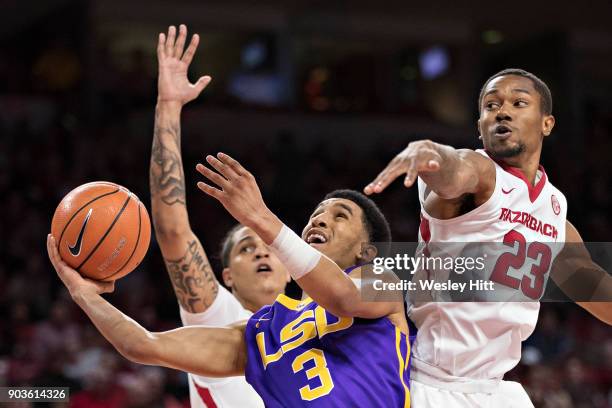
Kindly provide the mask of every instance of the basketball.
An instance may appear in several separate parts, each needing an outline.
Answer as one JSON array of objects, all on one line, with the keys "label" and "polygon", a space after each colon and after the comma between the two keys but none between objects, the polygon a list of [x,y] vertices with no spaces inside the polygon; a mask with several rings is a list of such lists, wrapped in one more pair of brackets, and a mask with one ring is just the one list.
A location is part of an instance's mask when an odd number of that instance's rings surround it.
[{"label": "basketball", "polygon": [[71,267],[78,271],[82,276],[101,281],[112,281],[127,275],[139,265],[147,251],[150,241],[151,228],[148,212],[138,197],[127,189],[114,183],[100,181],[85,184],[78,187],[65,196],[59,204],[52,219],[51,232],[56,240],[61,258]]}]

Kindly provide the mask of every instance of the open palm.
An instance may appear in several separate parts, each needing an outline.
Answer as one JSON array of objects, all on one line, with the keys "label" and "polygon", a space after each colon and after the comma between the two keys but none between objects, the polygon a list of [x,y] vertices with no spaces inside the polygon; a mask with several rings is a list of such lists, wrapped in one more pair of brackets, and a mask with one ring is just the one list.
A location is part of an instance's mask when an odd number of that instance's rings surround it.
[{"label": "open palm", "polygon": [[170,26],[167,35],[160,33],[157,50],[159,72],[158,77],[158,101],[169,102],[177,102],[183,105],[196,98],[211,80],[210,76],[201,76],[195,84],[190,83],[187,76],[188,68],[192,60],[199,43],[199,36],[194,34],[185,52],[184,47],[187,36],[187,29],[185,25],[180,25],[179,29],[178,38],[175,26]]}]

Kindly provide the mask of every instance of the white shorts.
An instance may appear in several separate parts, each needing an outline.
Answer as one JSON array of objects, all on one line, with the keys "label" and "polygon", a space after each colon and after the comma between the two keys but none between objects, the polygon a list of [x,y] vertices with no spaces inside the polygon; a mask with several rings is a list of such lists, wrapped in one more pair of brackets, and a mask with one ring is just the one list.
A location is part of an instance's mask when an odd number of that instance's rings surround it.
[{"label": "white shorts", "polygon": [[437,407],[453,408],[533,408],[534,406],[522,386],[516,382],[497,380],[473,380],[462,382],[450,382],[441,380],[420,372],[412,372],[411,373],[411,385],[410,389],[411,399],[411,406],[416,408]]}]

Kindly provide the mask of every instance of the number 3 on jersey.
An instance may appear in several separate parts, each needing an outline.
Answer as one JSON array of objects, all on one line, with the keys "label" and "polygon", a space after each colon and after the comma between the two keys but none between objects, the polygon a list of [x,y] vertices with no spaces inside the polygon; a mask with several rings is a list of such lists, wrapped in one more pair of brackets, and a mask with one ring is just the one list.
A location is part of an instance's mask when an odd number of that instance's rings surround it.
[{"label": "number 3 on jersey", "polygon": [[300,395],[303,400],[311,401],[315,399],[330,393],[334,386],[323,351],[319,349],[312,348],[297,356],[292,363],[293,372],[296,373],[304,369],[304,364],[309,361],[314,360],[314,367],[307,369],[305,373],[309,381],[317,376],[321,383],[321,385],[312,388],[307,384],[299,389]]},{"label": "number 3 on jersey", "polygon": [[[523,293],[528,297],[535,300],[539,299],[543,295],[544,287],[545,277],[550,267],[552,255],[550,247],[543,243],[539,242],[532,242],[527,245],[525,237],[514,229],[504,236],[503,243],[510,247],[515,248],[518,242],[518,248],[517,253],[507,252],[500,255],[493,269],[490,280],[515,289],[520,288]],[[530,270],[530,275],[524,274],[521,280],[508,274],[509,268],[511,267],[517,270],[521,270],[527,257],[535,261]]]}]

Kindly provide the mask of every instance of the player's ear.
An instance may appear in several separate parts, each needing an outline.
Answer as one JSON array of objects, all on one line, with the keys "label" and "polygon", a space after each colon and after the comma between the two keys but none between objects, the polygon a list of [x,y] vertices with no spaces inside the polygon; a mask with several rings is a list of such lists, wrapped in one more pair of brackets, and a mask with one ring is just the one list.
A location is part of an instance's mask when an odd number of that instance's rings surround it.
[{"label": "player's ear", "polygon": [[230,269],[227,267],[225,268],[224,268],[221,275],[224,283],[227,287],[232,288],[233,282],[233,281]]},{"label": "player's ear", "polygon": [[542,124],[542,134],[545,136],[549,136],[555,124],[555,119],[553,115],[545,115]]},{"label": "player's ear", "polygon": [[477,127],[478,139],[482,140],[481,124],[481,120],[479,118],[477,122]]},{"label": "player's ear", "polygon": [[361,252],[357,255],[357,259],[358,259],[360,263],[368,263],[370,262],[376,257],[377,253],[377,249],[374,245],[367,243],[369,244],[362,244],[360,250],[361,248]]}]

